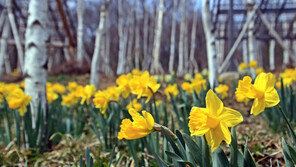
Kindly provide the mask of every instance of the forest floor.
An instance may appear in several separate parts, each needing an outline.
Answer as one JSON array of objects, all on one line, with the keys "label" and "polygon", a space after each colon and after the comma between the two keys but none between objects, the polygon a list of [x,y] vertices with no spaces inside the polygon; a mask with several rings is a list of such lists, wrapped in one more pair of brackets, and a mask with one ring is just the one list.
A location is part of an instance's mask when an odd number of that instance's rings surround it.
[{"label": "forest floor", "polygon": [[[280,166],[284,166],[284,162],[281,144],[281,138],[282,134],[276,133],[269,127],[266,121],[263,117],[250,115],[249,112],[251,108],[251,103],[247,104],[236,102],[234,95],[234,89],[230,89],[229,96],[223,100],[225,106],[240,111],[243,115],[244,121],[236,127],[236,130],[238,138],[238,144],[243,145],[248,137],[248,147],[258,165],[261,166],[270,166],[270,162],[272,161],[273,165],[276,165],[278,160]],[[85,147],[90,147],[95,158],[95,161],[99,161],[103,164],[108,164],[111,151],[109,152],[103,151],[96,137],[91,132],[83,135],[78,139],[74,139],[69,136],[65,136],[63,140],[49,152],[40,155],[35,159],[43,165],[50,165],[58,166],[62,164],[73,165],[73,162],[79,162],[79,155],[83,155]],[[85,85],[89,79],[89,74],[83,75],[68,75],[48,76],[48,82],[58,82],[64,84],[70,81],[77,81],[77,83]],[[108,87],[116,84],[116,77],[102,76],[100,78],[100,89],[104,89]],[[229,155],[230,148],[224,143],[225,152]],[[17,81],[20,79],[16,79],[9,76],[10,81]],[[17,154],[32,154],[27,152],[20,152]],[[181,79],[177,83],[182,82]]]}]

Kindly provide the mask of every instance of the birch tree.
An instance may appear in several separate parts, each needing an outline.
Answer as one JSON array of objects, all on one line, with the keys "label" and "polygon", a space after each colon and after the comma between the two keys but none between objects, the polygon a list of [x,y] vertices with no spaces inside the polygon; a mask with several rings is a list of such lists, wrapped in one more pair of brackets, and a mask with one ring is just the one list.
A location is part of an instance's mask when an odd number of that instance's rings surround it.
[{"label": "birch tree", "polygon": [[83,41],[83,23],[84,7],[84,0],[77,0],[77,19],[78,23],[77,32],[77,60],[79,64],[79,67],[81,67],[83,63],[83,56],[84,52]]},{"label": "birch tree", "polygon": [[164,0],[159,0],[158,12],[156,25],[155,32],[155,37],[153,51],[153,64],[151,66],[151,72],[156,73],[162,73],[164,72],[162,67],[160,63],[160,47],[161,43],[162,25],[163,16],[164,4]]},{"label": "birch tree", "polygon": [[125,54],[125,46],[124,29],[123,11],[122,4],[122,0],[118,0],[118,27],[119,45],[118,61],[117,68],[117,75],[124,73],[125,63],[126,65]]},{"label": "birch tree", "polygon": [[19,69],[22,73],[24,69],[24,62],[23,49],[21,43],[21,42],[18,31],[15,21],[15,20],[12,9],[12,0],[6,0],[7,10],[9,20],[11,27],[15,42],[17,50],[19,66],[21,67]]},{"label": "birch tree", "polygon": [[143,4],[144,12],[144,17],[143,34],[143,56],[144,54],[142,64],[142,69],[145,69],[145,62],[147,59],[149,55],[148,54],[148,45],[149,47],[148,35],[149,25],[148,27],[149,17],[149,13],[147,7],[148,6],[144,3],[147,1],[142,2],[145,4]]},{"label": "birch tree", "polygon": [[[253,9],[255,4],[254,0],[248,0],[247,3],[247,17],[251,20],[248,26],[248,45],[249,61],[257,61],[256,54],[255,46],[255,42],[256,42],[254,34],[255,32],[255,20],[250,18],[251,16],[252,18],[251,13]],[[253,78],[255,77],[256,73],[255,74],[255,69],[251,69],[251,73]]]},{"label": "birch tree", "polygon": [[38,111],[40,106],[42,110],[44,118],[44,126],[45,130],[43,131],[42,138],[41,137],[40,129],[39,128],[38,140],[45,140],[47,132],[47,122],[48,114],[46,93],[47,69],[47,56],[46,43],[45,43],[48,38],[47,29],[47,0],[30,0],[29,5],[28,14],[27,27],[25,35],[25,58],[24,75],[26,76],[25,81],[25,92],[32,98],[30,103],[32,119],[32,128],[36,130],[36,123]]},{"label": "birch tree", "polygon": [[216,86],[218,85],[218,80],[217,82],[218,74],[217,54],[215,43],[215,38],[213,30],[214,27],[212,22],[211,19],[211,13],[209,9],[209,0],[203,0],[202,9],[202,19],[203,27],[206,39],[207,53],[208,62],[209,76],[209,80],[210,86],[212,89]]},{"label": "birch tree", "polygon": [[170,41],[170,50],[169,67],[169,72],[173,72],[174,65],[175,51],[175,42],[176,26],[176,20],[177,4],[177,0],[174,0],[173,3],[172,20],[172,27]]},{"label": "birch tree", "polygon": [[99,64],[101,43],[103,30],[104,30],[105,16],[105,4],[103,3],[100,10],[100,21],[98,27],[96,31],[96,35],[95,48],[93,56],[91,65],[91,69],[90,84],[94,85],[98,90],[99,84]]},{"label": "birch tree", "polygon": [[[283,68],[285,68],[289,62],[289,51],[290,47],[289,45],[290,43],[288,39],[284,39],[284,44],[286,48],[288,48],[289,49],[285,49],[283,51]],[[284,20],[282,26],[284,38],[285,37],[288,35],[289,27],[289,23],[287,21],[287,17],[285,13],[283,16]]]},{"label": "birch tree", "polygon": [[140,1],[138,0],[136,2],[136,10],[135,14],[136,18],[136,22],[135,29],[136,27],[135,34],[135,67],[136,69],[140,69],[140,54],[141,50],[140,45],[140,13],[139,11]]},{"label": "birch tree", "polygon": [[0,80],[3,80],[3,76],[5,72],[5,59],[7,52],[7,41],[10,34],[10,27],[9,22],[6,17],[4,24],[4,25],[0,41]]},{"label": "birch tree", "polygon": [[[274,70],[275,68],[275,40],[273,39],[272,38],[269,42],[269,66],[270,70]],[[275,26],[275,19],[273,19],[271,23],[274,28]]]},{"label": "birch tree", "polygon": [[133,11],[129,11],[129,15],[127,20],[128,24],[128,36],[127,51],[127,55],[126,70],[124,71],[129,72],[133,69],[133,63],[132,58],[133,60],[132,52],[134,51],[132,51],[134,39],[134,33],[135,35],[134,30],[134,18]]},{"label": "birch tree", "polygon": [[196,70],[198,71],[198,66],[194,56],[195,51],[196,39],[196,35],[197,19],[197,10],[194,11],[194,12],[192,28],[191,34],[191,38],[190,55],[189,68],[189,72],[192,73]]},{"label": "birch tree", "polygon": [[[295,56],[296,54],[296,40],[293,40],[292,43],[292,48]],[[293,24],[293,36],[296,36],[296,21],[294,21]]]},{"label": "birch tree", "polygon": [[184,62],[183,64],[184,58],[184,41],[185,27],[186,29],[185,24],[185,6],[186,0],[184,0],[179,3],[181,3],[180,6],[181,10],[180,12],[181,16],[180,23],[180,30],[179,45],[178,49],[179,53],[178,58],[179,56],[178,62],[177,75],[179,76],[183,75],[184,71]]},{"label": "birch tree", "polygon": [[243,62],[247,64],[249,63],[248,58],[248,43],[246,39],[245,38],[242,42],[242,50],[243,58]]}]

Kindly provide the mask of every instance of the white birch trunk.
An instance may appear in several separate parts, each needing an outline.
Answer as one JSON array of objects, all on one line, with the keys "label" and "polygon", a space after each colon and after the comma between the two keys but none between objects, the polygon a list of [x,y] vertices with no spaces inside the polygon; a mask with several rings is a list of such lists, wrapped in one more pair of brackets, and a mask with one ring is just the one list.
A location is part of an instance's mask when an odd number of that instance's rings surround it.
[{"label": "white birch trunk", "polygon": [[[148,27],[149,18],[149,14],[146,4],[144,4],[144,18],[143,33],[143,56],[144,54],[142,64],[142,69],[144,69],[146,64],[146,61],[149,55],[148,54],[148,45],[149,47],[148,35],[149,25]],[[146,1],[142,2],[145,3],[145,2]]]},{"label": "white birch trunk", "polygon": [[69,51],[69,39],[67,38],[65,38],[65,42],[64,43],[65,47],[63,47],[63,50],[66,61],[69,62],[71,59]]},{"label": "white birch trunk", "polygon": [[17,28],[15,21],[15,20],[12,9],[12,0],[6,0],[7,9],[8,15],[9,20],[11,25],[12,31],[16,45],[18,56],[18,60],[20,68],[19,67],[20,72],[23,72],[24,70],[24,56],[23,49],[21,43],[21,42]]},{"label": "white birch trunk", "polygon": [[45,130],[41,137],[40,128],[37,141],[46,139],[47,129],[47,122],[48,114],[46,92],[47,70],[47,55],[46,42],[48,38],[47,29],[47,0],[30,0],[29,6],[28,13],[27,27],[25,35],[25,52],[26,56],[25,58],[24,75],[26,76],[25,81],[25,92],[32,98],[30,103],[32,118],[32,128],[35,129],[36,127],[36,122],[39,106],[39,104],[41,108],[43,113],[45,123],[44,124]]},{"label": "white birch trunk", "polygon": [[91,69],[90,84],[94,85],[98,90],[99,86],[99,74],[100,50],[101,46],[100,48],[102,38],[103,30],[104,30],[105,16],[105,4],[102,4],[100,11],[100,21],[98,27],[96,31],[96,35],[95,48],[93,56],[91,65]]},{"label": "white birch trunk", "polygon": [[185,0],[180,2],[181,3],[180,6],[181,9],[180,13],[181,17],[180,22],[180,29],[179,44],[178,48],[179,50],[178,61],[177,76],[182,76],[184,72],[184,61],[183,63],[184,59],[184,42],[185,20],[185,5],[186,1]]},{"label": "white birch trunk", "polygon": [[151,19],[149,27],[149,34],[148,45],[148,49],[147,56],[143,63],[144,63],[144,70],[148,70],[151,64],[151,62],[153,58],[153,47],[155,36],[153,35],[155,35],[154,31],[155,33],[156,18],[157,17],[153,14],[151,18]]},{"label": "white birch trunk", "polygon": [[[255,42],[256,42],[254,34],[255,28],[255,20],[253,19],[252,18],[248,26],[248,46],[249,60],[252,61],[257,61],[256,54],[255,46],[256,46]],[[250,20],[252,10],[254,6],[254,0],[248,0],[248,2],[247,2],[249,7],[247,11],[247,16]],[[255,70],[256,69],[251,69],[251,72],[252,78],[255,78],[256,75]]]},{"label": "white birch trunk", "polygon": [[196,39],[196,35],[197,19],[197,15],[198,13],[196,9],[194,12],[192,28],[191,35],[191,40],[190,55],[189,68],[189,72],[192,73],[195,71],[198,71],[198,66],[194,56],[195,51]]},{"label": "white birch trunk", "polygon": [[155,37],[153,51],[153,64],[151,66],[151,72],[154,73],[162,73],[164,72],[160,62],[160,47],[161,43],[162,25],[163,16],[164,4],[164,0],[159,0],[159,4],[158,11],[157,19],[155,31]]},{"label": "white birch trunk", "polygon": [[[296,54],[296,40],[293,40],[292,43],[292,48],[295,56]],[[296,21],[294,21],[293,26],[293,36],[296,36]]]},{"label": "white birch trunk", "polygon": [[[275,68],[275,40],[273,39],[272,38],[269,42],[269,66],[270,70],[274,70]],[[275,20],[273,19],[271,24],[272,24],[273,27],[275,27]]]},{"label": "white birch trunk", "polygon": [[5,59],[7,52],[6,54],[7,50],[7,41],[10,34],[10,27],[9,22],[7,17],[4,22],[4,25],[1,38],[0,41],[0,78],[1,82],[3,80],[3,76],[5,72]]},{"label": "white birch trunk", "polygon": [[203,27],[206,39],[207,51],[208,62],[209,76],[209,81],[211,89],[214,89],[215,86],[218,86],[218,82],[217,80],[218,76],[218,72],[217,53],[215,43],[215,38],[213,30],[213,24],[211,21],[211,13],[209,9],[209,0],[203,0],[202,11],[202,19]]},{"label": "white birch trunk", "polygon": [[[284,68],[288,65],[289,61],[289,51],[290,47],[289,45],[290,43],[288,39],[284,39],[284,44],[286,48],[288,48],[289,49],[285,49],[283,51],[283,68]],[[282,25],[283,33],[283,34],[285,38],[288,34],[289,27],[289,23],[287,21],[287,17],[284,13],[284,21]]]},{"label": "white birch trunk", "polygon": [[170,51],[169,68],[169,72],[173,72],[175,70],[173,69],[174,67],[175,50],[175,43],[176,27],[176,20],[177,4],[177,0],[174,0],[173,3],[172,21],[172,27],[170,41],[171,39],[170,44]]},{"label": "white birch trunk", "polygon": [[245,38],[242,42],[242,50],[243,58],[243,62],[247,64],[249,63],[248,58],[248,43],[246,39]]},{"label": "white birch trunk", "polygon": [[106,16],[105,21],[106,19],[104,28],[105,30],[104,29],[105,37],[105,53],[104,66],[105,64],[104,70],[103,68],[105,74],[109,76],[113,75],[113,72],[110,65],[110,32],[109,28],[110,26],[109,21],[110,23],[109,12],[109,0],[107,0],[108,8],[106,8],[106,13],[105,11],[106,15],[105,13]]},{"label": "white birch trunk", "polygon": [[125,57],[125,49],[126,51],[124,40],[124,32],[123,13],[122,4],[122,0],[118,0],[118,27],[119,45],[118,62],[117,71],[117,75],[123,74],[124,72],[126,62]]},{"label": "white birch trunk", "polygon": [[133,59],[132,52],[134,37],[134,18],[133,11],[130,11],[129,14],[129,18],[128,16],[127,22],[129,23],[128,28],[128,36],[127,51],[127,55],[126,70],[124,71],[129,72],[133,69]]},{"label": "white birch trunk", "polygon": [[[222,64],[223,62],[224,57],[225,41],[224,39],[220,39],[219,41],[219,45],[218,60],[219,64]],[[226,26],[225,22],[223,22],[221,23],[220,32],[220,36],[223,37],[225,36],[225,24]]]},{"label": "white birch trunk", "polygon": [[135,11],[136,17],[136,23],[135,27],[136,25],[135,36],[135,67],[136,69],[140,69],[140,55],[141,51],[140,44],[140,14],[139,10],[140,6],[140,1],[138,1],[140,0],[136,1],[136,13]]},{"label": "white birch trunk", "polygon": [[83,56],[84,52],[83,41],[83,23],[84,7],[84,0],[77,0],[77,19],[78,23],[77,30],[77,59],[79,67],[82,67],[83,63]]},{"label": "white birch trunk", "polygon": [[188,39],[188,25],[185,17],[184,26],[185,24],[184,29],[184,44],[183,42],[184,46],[184,67],[183,72],[184,74],[188,72],[189,66],[189,54]]}]

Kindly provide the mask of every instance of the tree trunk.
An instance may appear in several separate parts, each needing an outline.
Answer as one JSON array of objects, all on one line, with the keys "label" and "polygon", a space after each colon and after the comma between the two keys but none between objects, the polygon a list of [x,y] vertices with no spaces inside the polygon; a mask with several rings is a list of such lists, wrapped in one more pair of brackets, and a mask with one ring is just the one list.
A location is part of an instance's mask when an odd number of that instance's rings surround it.
[{"label": "tree trunk", "polygon": [[5,72],[5,59],[7,52],[7,40],[10,35],[10,27],[8,18],[6,18],[4,22],[4,25],[1,38],[0,41],[0,78],[1,82],[3,80],[3,76]]},{"label": "tree trunk", "polygon": [[[32,119],[32,128],[35,129],[36,127],[36,122],[38,114],[39,106],[41,107],[44,119],[44,130],[39,129],[38,137],[36,142],[43,141],[47,140],[47,127],[48,111],[46,93],[47,69],[47,59],[46,42],[48,38],[47,29],[47,0],[30,0],[29,6],[28,13],[27,27],[25,35],[25,52],[26,56],[25,57],[24,76],[26,76],[25,81],[25,92],[32,98],[30,103]],[[40,132],[43,131],[43,134]]]},{"label": "tree trunk", "polygon": [[[256,46],[255,42],[256,42],[254,34],[255,32],[255,20],[253,19],[252,18],[248,26],[248,46],[249,60],[252,61],[257,61],[256,54],[255,46]],[[249,18],[251,17],[251,13],[254,6],[255,5],[254,0],[250,0],[246,3],[248,3],[247,16]],[[251,69],[252,78],[256,78],[254,77],[256,76],[255,69]]]},{"label": "tree trunk", "polygon": [[173,3],[172,21],[172,27],[170,41],[171,39],[170,44],[170,51],[169,68],[169,72],[173,72],[174,70],[174,66],[175,50],[175,43],[176,27],[176,20],[177,4],[177,0],[174,0]]},{"label": "tree trunk", "polygon": [[194,53],[195,53],[196,38],[196,34],[197,20],[198,19],[197,16],[198,13],[196,9],[194,12],[192,28],[191,35],[191,40],[190,55],[189,68],[189,72],[192,73],[195,71],[198,71],[198,67],[197,62],[196,62]]},{"label": "tree trunk", "polygon": [[202,13],[202,19],[203,27],[206,39],[207,51],[208,62],[209,76],[209,81],[211,89],[214,89],[215,86],[218,86],[218,82],[217,80],[218,76],[218,72],[217,53],[215,43],[215,38],[213,30],[213,24],[211,21],[211,13],[209,9],[209,0],[203,0]]},{"label": "tree trunk", "polygon": [[148,33],[149,28],[148,24],[149,20],[149,14],[146,4],[145,6],[145,1],[143,2],[144,10],[144,17],[143,38],[143,56],[144,54],[142,64],[142,69],[145,69],[146,61],[149,55],[148,54],[148,48],[149,50],[148,45],[149,47],[148,35],[149,31]]},{"label": "tree trunk", "polygon": [[242,42],[242,50],[243,58],[243,62],[247,64],[249,63],[248,58],[248,43],[246,39],[245,38]]},{"label": "tree trunk", "polygon": [[118,0],[118,27],[119,45],[118,62],[117,71],[117,75],[123,74],[124,72],[126,62],[125,57],[125,49],[126,51],[125,45],[126,47],[124,36],[123,37],[124,33],[123,13],[122,4],[122,0]]},{"label": "tree trunk", "polygon": [[128,28],[128,35],[127,52],[127,63],[125,72],[126,70],[126,72],[130,72],[133,68],[134,67],[133,62],[133,58],[132,54],[133,55],[132,51],[134,38],[134,18],[133,11],[130,11],[129,14],[129,18],[128,16],[127,22],[129,23]]},{"label": "tree trunk", "polygon": [[135,36],[135,51],[134,49],[135,55],[135,67],[136,69],[140,69],[140,55],[141,51],[140,38],[140,19],[141,21],[140,15],[140,11],[139,13],[140,7],[140,1],[138,1],[140,0],[136,1],[136,10],[135,14],[136,18],[136,23],[135,27],[136,25]]},{"label": "tree trunk", "polygon": [[100,47],[101,49],[100,45],[103,32],[104,28],[105,18],[105,4],[103,3],[100,10],[100,20],[99,25],[96,31],[96,35],[95,48],[93,58],[92,57],[91,69],[90,84],[94,85],[98,90],[99,86],[99,71]]},{"label": "tree trunk", "polygon": [[184,33],[186,27],[185,26],[185,5],[186,1],[184,0],[185,1],[181,1],[180,7],[181,9],[180,13],[181,17],[180,22],[180,29],[179,46],[179,53],[178,58],[179,56],[178,63],[177,74],[178,76],[182,76],[184,72],[184,62],[183,64],[184,58],[184,35],[185,31]]},{"label": "tree trunk", "polygon": [[[269,66],[270,70],[274,70],[275,68],[275,40],[273,39],[272,38],[269,42]],[[275,27],[275,19],[273,19],[271,24],[272,24],[273,27]]]},{"label": "tree trunk", "polygon": [[164,4],[164,0],[159,0],[159,4],[158,11],[157,19],[155,31],[155,35],[153,51],[153,64],[151,66],[151,72],[154,73],[162,73],[164,72],[160,62],[160,47],[161,43],[162,25],[163,16]]},{"label": "tree trunk", "polygon": [[111,69],[110,58],[110,29],[109,31],[110,26],[109,21],[110,23],[109,12],[109,1],[111,0],[107,0],[107,5],[105,15],[106,15],[105,22],[104,30],[105,36],[105,51],[104,66],[103,70],[105,74],[109,76],[113,75],[113,70]]},{"label": "tree trunk", "polygon": [[183,72],[184,74],[188,72],[189,66],[189,53],[188,38],[188,26],[186,18],[185,17],[184,26],[185,24],[184,29],[184,44],[183,42],[184,46],[184,67]]},{"label": "tree trunk", "polygon": [[18,56],[18,60],[20,68],[20,72],[23,72],[24,68],[24,57],[23,50],[20,39],[17,28],[15,21],[15,20],[12,9],[12,0],[6,0],[7,9],[8,15],[9,20],[11,25],[12,31],[16,45]]},{"label": "tree trunk", "polygon": [[[288,39],[284,39],[284,44],[286,48],[288,48],[289,49],[285,49],[283,51],[283,68],[284,68],[288,65],[289,61],[289,51],[290,47],[289,45],[290,43]],[[283,35],[285,38],[288,34],[289,28],[289,23],[287,21],[287,17],[284,13],[284,20],[282,26],[283,31]]]},{"label": "tree trunk", "polygon": [[[224,57],[225,41],[226,40],[222,39],[218,41],[219,45],[218,60],[219,64],[222,64],[223,62]],[[221,22],[219,35],[222,37],[226,36],[225,35],[225,22]]]},{"label": "tree trunk", "polygon": [[[293,50],[295,56],[296,54],[296,40],[293,40],[292,44],[292,48]],[[293,36],[296,36],[296,21],[294,21],[293,26]]]},{"label": "tree trunk", "polygon": [[77,59],[79,67],[82,67],[83,63],[84,50],[83,43],[83,23],[84,7],[84,0],[77,0],[77,19],[78,23],[77,32]]}]

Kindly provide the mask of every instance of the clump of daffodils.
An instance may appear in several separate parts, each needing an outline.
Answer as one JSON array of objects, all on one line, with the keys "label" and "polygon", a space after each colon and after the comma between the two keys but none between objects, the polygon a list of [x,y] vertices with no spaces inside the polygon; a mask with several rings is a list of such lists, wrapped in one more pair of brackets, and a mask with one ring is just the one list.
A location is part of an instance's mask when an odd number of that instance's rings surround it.
[{"label": "clump of daffodils", "polygon": [[229,88],[228,85],[224,84],[219,84],[219,86],[215,88],[215,91],[219,94],[221,95],[221,99],[223,99],[227,97],[228,97],[228,92]]},{"label": "clump of daffodils", "polygon": [[188,94],[192,94],[195,90],[196,93],[200,93],[202,89],[206,90],[206,83],[207,83],[206,79],[204,79],[202,74],[198,73],[196,74],[195,74],[194,78],[189,81],[191,82],[184,82],[182,85],[182,89],[186,91]]},{"label": "clump of daffodils", "polygon": [[276,82],[276,86],[277,88],[281,88],[281,79],[283,83],[283,87],[289,86],[288,87],[293,84],[296,80],[296,68],[294,69],[287,69],[282,73],[281,73],[279,77],[279,81]]},{"label": "clump of daffodils", "polygon": [[177,85],[178,84],[172,84],[174,85],[169,84],[165,89],[164,91],[168,99],[170,99],[170,95],[172,95],[174,97],[178,96],[179,92]]}]

